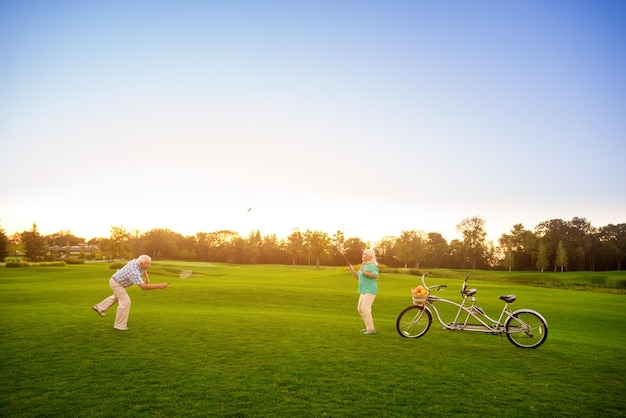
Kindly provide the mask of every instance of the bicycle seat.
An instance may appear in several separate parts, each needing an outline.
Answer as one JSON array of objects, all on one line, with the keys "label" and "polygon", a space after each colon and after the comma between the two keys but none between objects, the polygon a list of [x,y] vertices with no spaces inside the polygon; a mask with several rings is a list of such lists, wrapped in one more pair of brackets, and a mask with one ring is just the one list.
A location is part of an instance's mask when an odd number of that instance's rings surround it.
[{"label": "bicycle seat", "polygon": [[470,297],[474,295],[477,291],[477,289],[475,288],[470,288],[472,289],[466,289],[461,292],[467,296],[471,296]]},{"label": "bicycle seat", "polygon": [[508,295],[499,296],[499,300],[500,299],[508,303],[513,303],[516,299],[516,295],[512,294]]}]

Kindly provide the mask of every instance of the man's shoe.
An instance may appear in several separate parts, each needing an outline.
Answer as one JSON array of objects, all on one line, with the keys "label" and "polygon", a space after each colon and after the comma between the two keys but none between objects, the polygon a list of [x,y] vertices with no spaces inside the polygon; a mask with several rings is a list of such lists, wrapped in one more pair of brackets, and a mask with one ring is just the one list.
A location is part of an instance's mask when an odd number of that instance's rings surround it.
[{"label": "man's shoe", "polygon": [[105,313],[98,310],[97,306],[95,305],[93,306],[92,307],[92,308],[99,316],[104,317],[105,315]]},{"label": "man's shoe", "polygon": [[115,330],[124,331],[129,330],[129,328],[127,327],[122,328],[114,327]]}]

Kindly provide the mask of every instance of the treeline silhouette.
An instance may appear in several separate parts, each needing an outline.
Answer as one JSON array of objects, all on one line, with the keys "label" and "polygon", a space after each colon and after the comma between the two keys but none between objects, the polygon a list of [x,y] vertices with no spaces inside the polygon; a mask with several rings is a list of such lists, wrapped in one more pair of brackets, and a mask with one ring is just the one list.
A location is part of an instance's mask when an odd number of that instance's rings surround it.
[{"label": "treeline silhouette", "polygon": [[338,265],[345,264],[345,258],[336,250],[338,242],[350,263],[359,264],[363,250],[369,245],[375,250],[379,262],[389,267],[498,269],[551,271],[582,270],[622,270],[626,256],[626,223],[608,225],[598,228],[594,227],[584,218],[575,217],[570,221],[555,219],[539,223],[532,231],[517,223],[508,233],[502,234],[497,243],[486,242],[485,221],[479,217],[465,218],[456,228],[463,238],[448,241],[439,233],[414,230],[404,231],[398,236],[387,236],[370,245],[357,237],[345,237],[341,230],[332,235],[319,231],[294,229],[287,238],[279,238],[274,234],[262,235],[260,231],[252,231],[247,237],[232,231],[199,232],[192,236],[184,236],[168,229],[154,229],[143,233],[127,231],[124,227],[112,227],[110,237],[86,240],[65,231],[45,236],[39,235],[36,223],[31,230],[16,234],[10,238],[0,229],[0,258],[23,257],[31,261],[76,258],[88,260],[105,260],[128,259],[144,253],[158,259],[247,264]]}]

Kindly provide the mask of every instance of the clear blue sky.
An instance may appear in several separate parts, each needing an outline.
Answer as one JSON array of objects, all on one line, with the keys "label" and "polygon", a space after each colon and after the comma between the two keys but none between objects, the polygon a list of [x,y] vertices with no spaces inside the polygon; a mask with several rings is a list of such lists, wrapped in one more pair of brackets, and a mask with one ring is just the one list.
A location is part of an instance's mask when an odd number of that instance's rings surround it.
[{"label": "clear blue sky", "polygon": [[626,220],[626,1],[475,0],[463,1],[262,1],[1,1],[0,10],[0,226],[8,233],[30,230],[35,222],[43,235],[65,230],[86,238],[108,237],[112,225],[133,229],[167,228],[186,235],[228,228],[246,235],[252,230],[287,236],[295,226],[374,241],[412,229],[441,233],[449,240],[458,237],[454,227],[466,217],[481,216],[493,241],[520,222],[529,230],[544,220],[584,217],[597,227]]}]

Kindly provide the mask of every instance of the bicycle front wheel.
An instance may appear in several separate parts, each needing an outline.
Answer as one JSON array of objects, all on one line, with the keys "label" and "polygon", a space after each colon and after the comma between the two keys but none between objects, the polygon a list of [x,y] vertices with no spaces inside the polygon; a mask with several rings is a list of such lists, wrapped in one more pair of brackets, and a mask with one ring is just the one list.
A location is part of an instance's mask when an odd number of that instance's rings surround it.
[{"label": "bicycle front wheel", "polygon": [[396,322],[396,329],[400,336],[407,338],[418,338],[425,334],[429,329],[432,322],[432,315],[430,311],[427,307],[415,306],[410,306],[403,310],[399,315]]},{"label": "bicycle front wheel", "polygon": [[548,334],[548,325],[541,315],[533,311],[527,310],[520,310],[513,313],[507,320],[505,325],[507,337],[511,343],[520,348],[536,348],[545,342]]}]

